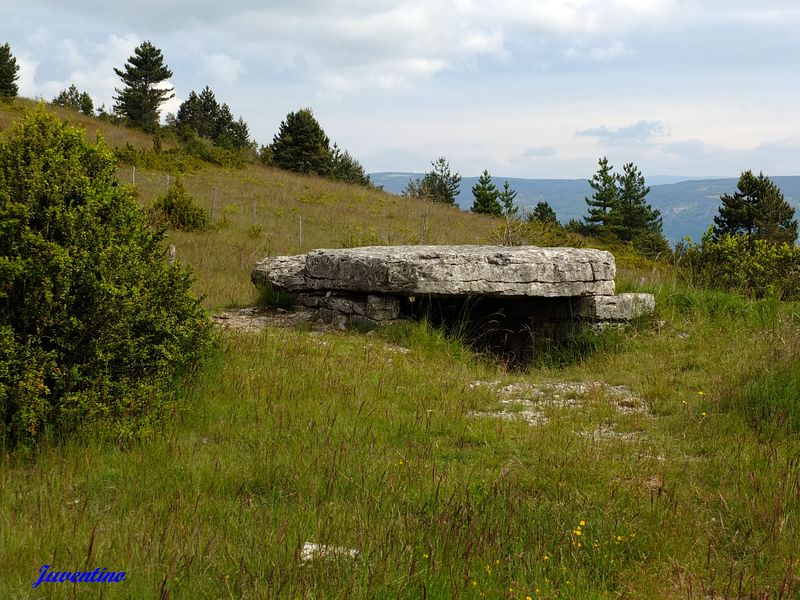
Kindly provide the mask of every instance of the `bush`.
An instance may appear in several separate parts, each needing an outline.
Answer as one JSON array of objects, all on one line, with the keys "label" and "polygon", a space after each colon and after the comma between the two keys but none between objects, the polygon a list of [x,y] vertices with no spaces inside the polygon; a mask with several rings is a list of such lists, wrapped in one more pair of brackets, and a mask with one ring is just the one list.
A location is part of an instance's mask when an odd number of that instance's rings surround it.
[{"label": "bush", "polygon": [[150,212],[151,223],[158,224],[165,224],[172,229],[190,231],[206,229],[210,223],[210,217],[206,211],[197,206],[191,195],[187,192],[180,179],[176,179],[167,192],[160,196],[155,200]]},{"label": "bush", "polygon": [[0,146],[0,416],[0,446],[29,445],[44,437],[58,436],[100,422],[122,440],[141,435],[174,404],[179,376],[190,373],[211,343],[211,326],[203,307],[189,294],[190,274],[163,261],[162,235],[149,232],[145,217],[128,189],[117,185],[114,155],[101,143],[87,144],[82,133],[41,110],[20,120]]},{"label": "bush", "polygon": [[161,151],[138,149],[127,143],[125,147],[115,149],[114,154],[117,161],[125,165],[133,166],[138,169],[157,170],[176,173],[186,173],[195,171],[202,166],[202,159],[189,154],[180,148],[173,148],[166,151]]},{"label": "bush", "polygon": [[247,147],[240,149],[234,149],[226,148],[216,145],[211,141],[192,134],[184,142],[183,147],[183,151],[187,156],[195,158],[207,163],[223,167],[239,168],[243,167],[246,163],[254,160],[253,152],[251,148]]},{"label": "bush", "polygon": [[778,244],[762,239],[752,239],[745,235],[725,234],[715,239],[710,230],[703,237],[699,244],[692,244],[690,240],[679,245],[676,254],[686,275],[697,285],[735,291],[755,298],[772,297],[788,300],[800,298],[800,248],[786,243]]}]

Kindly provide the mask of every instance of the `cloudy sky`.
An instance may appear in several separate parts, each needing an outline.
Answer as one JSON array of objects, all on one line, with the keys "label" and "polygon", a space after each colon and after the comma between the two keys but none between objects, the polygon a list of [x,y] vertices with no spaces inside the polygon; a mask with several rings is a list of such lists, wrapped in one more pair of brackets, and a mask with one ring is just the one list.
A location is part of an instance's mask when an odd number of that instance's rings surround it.
[{"label": "cloudy sky", "polygon": [[617,0],[229,0],[225,2],[141,0],[124,4],[105,0],[0,0],[0,44],[8,40],[21,67],[20,94],[49,100],[72,82],[92,95],[96,104],[113,105],[115,73],[144,39],[163,50],[177,96],[166,109],[173,112],[189,92],[208,85],[246,121],[259,144],[269,143],[287,112],[310,106],[330,137],[357,157],[368,171],[425,171],[436,156],[446,156],[456,171],[473,176],[486,167],[496,176],[589,178],[599,157],[606,154],[614,164],[634,161],[646,175],[734,176],[748,167],[772,175],[800,175],[800,5],[797,0]]}]

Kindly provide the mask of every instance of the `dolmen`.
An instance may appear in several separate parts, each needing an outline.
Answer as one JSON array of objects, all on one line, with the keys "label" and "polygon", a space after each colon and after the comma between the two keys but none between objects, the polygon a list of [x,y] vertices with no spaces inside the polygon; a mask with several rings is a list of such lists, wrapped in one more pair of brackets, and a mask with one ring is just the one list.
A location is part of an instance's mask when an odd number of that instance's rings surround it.
[{"label": "dolmen", "polygon": [[318,249],[303,255],[268,257],[256,264],[250,276],[256,287],[293,295],[298,306],[316,312],[320,319],[342,326],[379,326],[424,316],[437,322],[449,323],[457,319],[469,322],[473,328],[505,332],[505,340],[526,332],[562,337],[583,323],[597,329],[610,324],[621,324],[654,312],[655,301],[651,294],[615,294],[615,258],[610,252],[595,249],[464,245],[460,246],[383,246],[337,249]]}]

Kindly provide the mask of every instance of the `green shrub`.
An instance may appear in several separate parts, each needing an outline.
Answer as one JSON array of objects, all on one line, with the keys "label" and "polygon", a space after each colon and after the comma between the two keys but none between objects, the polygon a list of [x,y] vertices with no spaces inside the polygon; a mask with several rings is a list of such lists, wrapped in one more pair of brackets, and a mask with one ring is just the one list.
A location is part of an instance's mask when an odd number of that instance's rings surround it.
[{"label": "green shrub", "polygon": [[87,144],[83,132],[40,110],[20,120],[0,145],[0,417],[0,446],[29,445],[45,436],[56,436],[99,423],[122,439],[145,433],[174,403],[179,377],[189,373],[209,347],[212,327],[202,306],[189,293],[191,278],[187,272],[163,262],[162,236],[148,231],[146,218],[127,189],[116,184],[114,155],[101,143]]},{"label": "green shrub", "polygon": [[151,222],[158,224],[165,224],[172,229],[188,231],[202,230],[207,228],[211,222],[207,211],[197,206],[193,198],[186,190],[181,180],[177,178],[167,191],[155,200],[150,212]]},{"label": "green shrub", "polygon": [[685,275],[696,285],[734,291],[756,298],[771,297],[789,300],[800,298],[800,248],[787,243],[777,244],[763,239],[751,239],[747,236],[727,234],[715,239],[709,230],[698,245],[687,240],[675,250]]},{"label": "green shrub", "polygon": [[210,140],[194,135],[186,139],[183,145],[183,151],[186,155],[210,164],[222,167],[241,168],[248,162],[252,162],[254,159],[252,149],[248,148],[240,149],[232,149],[226,148],[216,145]]},{"label": "green shrub", "polygon": [[114,155],[117,161],[125,165],[133,166],[139,169],[154,170],[175,173],[188,173],[198,170],[202,165],[201,159],[186,152],[181,148],[174,148],[164,151],[138,149],[127,143],[125,147],[114,149]]}]

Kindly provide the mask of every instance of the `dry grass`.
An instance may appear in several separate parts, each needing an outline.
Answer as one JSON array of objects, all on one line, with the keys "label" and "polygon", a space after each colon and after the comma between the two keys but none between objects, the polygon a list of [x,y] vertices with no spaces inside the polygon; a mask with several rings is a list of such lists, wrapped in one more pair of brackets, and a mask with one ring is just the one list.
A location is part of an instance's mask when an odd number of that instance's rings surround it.
[{"label": "dry grass", "polygon": [[[333,182],[313,176],[302,176],[258,165],[251,165],[239,170],[210,167],[182,177],[185,187],[199,205],[211,213],[216,226],[213,231],[193,233],[170,232],[168,241],[176,246],[178,259],[192,267],[198,278],[195,291],[207,297],[207,304],[212,307],[249,304],[255,300],[255,291],[249,281],[249,272],[255,262],[269,255],[303,253],[312,249],[375,245],[431,243],[479,244],[487,242],[494,223],[494,219],[463,212],[458,209],[351,185]],[[148,206],[157,195],[164,192],[173,174],[137,171],[136,182],[142,204]],[[132,168],[123,166],[120,171],[120,180],[126,184],[132,181]]]},{"label": "dry grass", "polygon": [[93,143],[99,134],[111,148],[124,147],[127,143],[139,149],[151,149],[153,145],[152,136],[141,132],[83,115],[77,111],[45,103],[23,98],[17,98],[12,103],[0,104],[0,137],[23,112],[33,110],[40,106],[68,122],[85,130],[87,140]]},{"label": "dry grass", "polygon": [[[303,176],[254,164],[241,169],[230,169],[208,166],[196,172],[181,175],[187,190],[199,205],[210,213],[216,226],[210,231],[198,233],[170,232],[167,243],[176,245],[178,259],[193,269],[197,278],[195,290],[211,308],[251,304],[255,299],[255,291],[249,281],[249,273],[254,263],[269,255],[302,253],[312,249],[374,245],[432,243],[478,244],[487,242],[497,222],[490,218],[415,199],[404,198],[359,186],[333,182],[314,176]],[[25,111],[41,106],[85,130],[87,139],[94,141],[98,133],[111,148],[123,147],[127,144],[146,151],[154,146],[150,135],[82,115],[76,111],[18,98],[12,105],[0,106],[0,135]],[[137,169],[134,176],[142,207],[150,206],[157,195],[163,193],[177,174]],[[133,167],[121,166],[119,172],[120,183],[131,185],[134,181]]]}]

